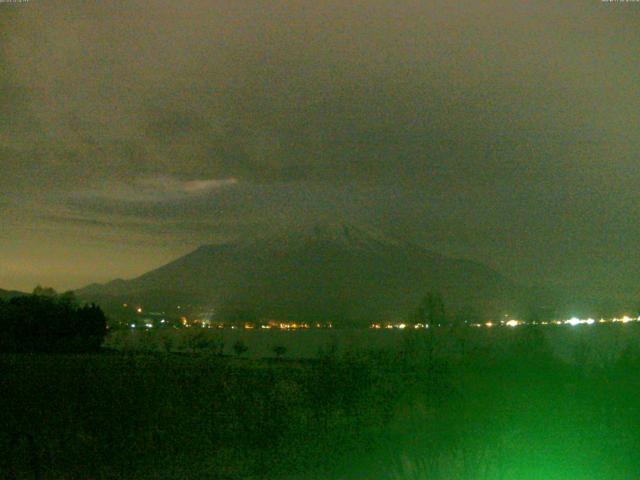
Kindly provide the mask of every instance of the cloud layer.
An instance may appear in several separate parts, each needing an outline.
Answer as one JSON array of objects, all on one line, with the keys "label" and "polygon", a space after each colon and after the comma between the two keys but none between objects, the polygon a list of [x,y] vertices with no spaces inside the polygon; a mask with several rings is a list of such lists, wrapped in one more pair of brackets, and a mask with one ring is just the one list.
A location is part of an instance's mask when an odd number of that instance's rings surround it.
[{"label": "cloud layer", "polygon": [[[98,268],[104,276],[133,274],[200,243],[299,219],[336,215],[374,223],[390,231],[422,241],[446,253],[475,257],[515,276],[560,282],[576,275],[583,280],[632,278],[639,265],[633,247],[639,231],[637,198],[640,109],[638,49],[640,29],[636,5],[595,2],[433,1],[225,1],[89,2],[67,1],[0,5],[0,189],[5,200],[0,226],[5,233],[0,261],[24,263],[34,239],[48,238],[62,252],[70,239],[89,237],[77,255],[93,258],[117,254],[118,241],[148,247],[107,264],[79,266],[83,280]],[[17,269],[0,275],[0,284],[23,286],[30,278],[13,282]],[[73,284],[69,270],[60,268],[60,284]]]}]

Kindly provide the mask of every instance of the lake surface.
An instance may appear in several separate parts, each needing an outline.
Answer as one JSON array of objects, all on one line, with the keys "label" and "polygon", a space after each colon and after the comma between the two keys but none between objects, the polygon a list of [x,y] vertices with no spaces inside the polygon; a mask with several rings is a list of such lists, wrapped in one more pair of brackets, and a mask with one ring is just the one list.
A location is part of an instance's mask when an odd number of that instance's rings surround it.
[{"label": "lake surface", "polygon": [[[437,354],[444,356],[461,355],[470,349],[499,350],[514,341],[521,341],[527,327],[512,327],[477,328],[467,327],[454,332],[444,328],[424,330],[325,329],[291,330],[194,329],[146,331],[117,331],[108,338],[107,347],[135,349],[139,346],[155,345],[156,349],[162,349],[162,336],[172,337],[172,350],[189,350],[189,337],[196,336],[207,339],[211,345],[199,348],[205,350],[223,342],[225,354],[234,355],[233,346],[237,341],[242,341],[248,349],[244,356],[252,358],[274,357],[273,347],[281,346],[286,349],[285,358],[316,358],[320,352],[334,351],[338,354],[367,351],[403,351],[416,342],[430,341]],[[614,359],[631,349],[640,351],[640,324],[622,324],[563,326],[548,325],[537,328],[553,353],[565,361],[601,363]]]}]

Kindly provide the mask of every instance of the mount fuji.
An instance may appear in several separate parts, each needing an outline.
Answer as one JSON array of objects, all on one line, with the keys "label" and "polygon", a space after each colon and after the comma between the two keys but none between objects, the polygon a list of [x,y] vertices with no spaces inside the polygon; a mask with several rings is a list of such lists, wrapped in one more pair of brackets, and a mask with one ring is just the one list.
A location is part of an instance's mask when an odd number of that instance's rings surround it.
[{"label": "mount fuji", "polygon": [[437,291],[442,293],[449,312],[461,312],[468,309],[480,314],[495,314],[514,305],[520,296],[521,288],[487,266],[467,260],[449,258],[407,241],[389,237],[373,230],[342,222],[309,225],[273,234],[213,245],[205,245],[178,259],[131,280],[116,280],[102,285],[94,284],[77,291],[80,298],[101,303],[135,303],[164,308],[183,303],[221,308],[233,307],[249,309],[260,317],[302,321],[331,321],[347,324],[363,324],[375,321],[406,319],[427,292]]}]

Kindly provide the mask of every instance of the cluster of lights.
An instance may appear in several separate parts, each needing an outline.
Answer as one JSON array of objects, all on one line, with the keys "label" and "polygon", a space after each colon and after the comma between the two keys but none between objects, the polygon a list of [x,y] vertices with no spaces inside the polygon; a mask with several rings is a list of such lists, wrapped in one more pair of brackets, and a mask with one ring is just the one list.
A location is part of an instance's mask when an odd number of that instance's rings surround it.
[{"label": "cluster of lights", "polygon": [[[505,314],[505,319],[498,322],[488,321],[481,323],[472,323],[468,325],[476,328],[502,326],[513,328],[523,325],[567,325],[571,326],[613,323],[621,323],[640,322],[640,317],[633,318],[627,315],[617,318],[596,320],[592,318],[583,319],[575,317],[565,320],[539,321],[527,322],[515,319],[511,319]],[[240,327],[233,325],[226,325],[222,323],[213,324],[210,320],[197,320],[189,321],[186,316],[181,316],[180,323],[183,327],[200,326],[204,328],[228,328],[235,329],[240,328],[245,330],[262,329],[294,330],[315,328],[320,329],[333,327],[331,323],[322,324],[296,323],[288,323],[273,321],[264,324],[247,322]],[[431,325],[420,323],[371,323],[370,328],[376,330],[428,329]],[[147,321],[143,326],[148,329],[153,328],[153,323]],[[135,310],[138,314],[142,314],[144,309],[140,306],[136,306]],[[137,327],[136,323],[131,323],[130,326],[133,330]],[[162,318],[160,323],[165,325],[166,319]],[[128,308],[129,304],[123,304],[123,308]]]},{"label": "cluster of lights", "polygon": [[391,323],[384,323],[386,324],[378,323],[374,323],[370,325],[371,329],[379,330],[384,329],[398,329],[403,330],[408,328],[411,329],[422,329],[429,328],[429,325],[420,323],[416,324],[396,323],[397,324]]},{"label": "cluster of lights", "polygon": [[534,321],[529,323],[514,319],[503,321],[496,323],[489,321],[482,323],[475,323],[469,325],[478,328],[485,327],[490,328],[497,325],[510,327],[512,328],[523,325],[567,325],[571,326],[586,325],[593,325],[597,323],[601,324],[610,323],[621,323],[640,322],[640,317],[634,318],[628,316],[624,316],[619,318],[614,318],[609,320],[601,318],[599,321],[592,318],[582,319],[575,317],[565,320],[542,321],[538,322]]},{"label": "cluster of lights", "polygon": [[[601,324],[608,323],[621,323],[640,322],[640,317],[634,318],[628,316],[624,316],[619,318],[614,318],[609,320],[605,319],[596,320],[592,318],[582,319],[575,317],[565,320],[542,321],[526,322],[515,319],[503,320],[499,322],[489,321],[482,323],[472,323],[468,325],[475,328],[490,328],[498,326],[504,326],[512,328],[524,325],[567,325],[571,326],[584,325],[593,325],[597,323]],[[431,326],[428,324],[409,324],[401,323],[397,324],[389,323],[374,323],[370,325],[371,329],[379,330],[386,329],[398,329],[402,330],[406,328],[417,329],[427,329]]]},{"label": "cluster of lights", "polygon": [[581,319],[574,317],[570,319],[565,321],[564,323],[572,326],[583,324],[591,325],[595,323],[595,320],[591,318],[585,319]]},{"label": "cluster of lights", "polygon": [[625,316],[621,318],[616,318],[612,319],[612,322],[617,323],[627,323],[635,321],[640,321],[640,317],[638,317],[634,319],[627,316]]},{"label": "cluster of lights", "polygon": [[[180,324],[182,327],[189,328],[193,326],[198,326],[202,328],[216,328],[220,329],[229,328],[234,330],[237,329],[251,330],[258,329],[269,330],[273,329],[278,330],[305,330],[314,328],[319,329],[329,329],[333,328],[332,323],[323,324],[319,323],[314,324],[304,323],[281,323],[271,322],[267,324],[257,324],[248,322],[240,326],[223,324],[223,323],[214,324],[209,320],[202,320],[198,319],[190,321],[184,316],[180,318]],[[147,322],[143,326],[149,329],[154,327],[153,323]],[[137,327],[136,323],[131,323],[130,326],[133,330]],[[167,321],[163,319],[159,322],[164,325]]]},{"label": "cluster of lights", "polygon": [[308,329],[310,324],[304,323],[297,323],[293,322],[295,323],[279,323],[274,325],[270,325],[274,328],[278,328],[282,330],[284,330]]}]

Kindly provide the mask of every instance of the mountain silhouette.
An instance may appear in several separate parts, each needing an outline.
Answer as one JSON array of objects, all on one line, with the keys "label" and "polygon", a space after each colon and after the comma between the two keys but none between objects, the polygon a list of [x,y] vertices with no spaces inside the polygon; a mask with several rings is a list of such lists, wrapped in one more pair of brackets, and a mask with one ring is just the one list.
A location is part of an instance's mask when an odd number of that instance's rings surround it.
[{"label": "mountain silhouette", "polygon": [[11,298],[28,295],[27,294],[27,293],[22,292],[13,290],[8,290],[0,289],[0,299],[5,300],[10,300]]},{"label": "mountain silhouette", "polygon": [[331,321],[349,324],[362,324],[378,321],[406,319],[428,291],[440,291],[450,312],[463,312],[467,309],[484,314],[496,314],[513,305],[519,296],[519,287],[497,272],[479,263],[443,256],[418,245],[381,234],[371,229],[342,222],[310,225],[260,237],[248,238],[215,245],[205,245],[174,261],[131,280],[116,280],[103,285],[93,284],[76,292],[81,299],[103,303],[132,302],[162,308],[188,303],[222,310],[232,308],[252,310],[258,317],[304,321]]}]

